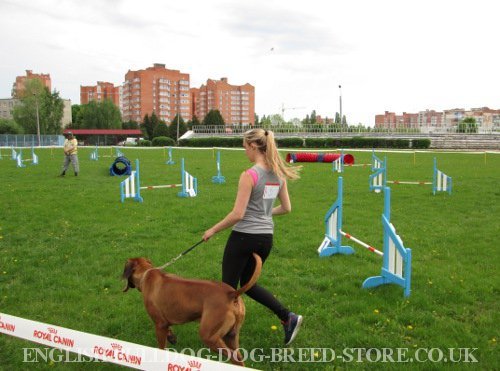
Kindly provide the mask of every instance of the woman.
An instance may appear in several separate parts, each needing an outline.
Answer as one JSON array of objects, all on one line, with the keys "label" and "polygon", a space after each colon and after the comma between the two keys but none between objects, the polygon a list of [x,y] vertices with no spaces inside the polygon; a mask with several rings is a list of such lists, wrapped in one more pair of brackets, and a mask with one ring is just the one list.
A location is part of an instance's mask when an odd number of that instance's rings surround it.
[{"label": "woman", "polygon": [[[216,233],[228,228],[233,227],[225,248],[222,266],[222,281],[237,289],[238,283],[242,286],[249,280],[254,270],[255,264],[252,253],[257,253],[264,263],[271,251],[273,244],[273,235],[274,227],[272,216],[285,214],[291,212],[291,206],[287,186],[287,179],[298,179],[298,168],[288,167],[279,155],[274,138],[273,132],[261,129],[251,129],[244,134],[243,144],[247,157],[255,165],[241,174],[239,181],[236,199],[233,209],[227,216],[204,233],[203,238],[206,241]],[[290,344],[296,336],[302,322],[302,316],[294,314],[285,307],[266,289],[256,284],[246,292],[248,296],[272,310],[280,319],[284,327],[285,335],[285,345]],[[272,207],[276,198],[280,199],[280,206]]]}]

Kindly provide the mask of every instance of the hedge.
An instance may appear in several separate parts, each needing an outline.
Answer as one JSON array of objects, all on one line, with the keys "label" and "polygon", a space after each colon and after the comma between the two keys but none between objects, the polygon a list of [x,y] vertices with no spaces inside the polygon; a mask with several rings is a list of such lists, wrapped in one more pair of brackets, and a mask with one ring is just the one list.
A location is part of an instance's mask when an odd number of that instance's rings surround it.
[{"label": "hedge", "polygon": [[[408,149],[415,148],[422,149],[429,148],[431,143],[430,139],[401,139],[362,137],[338,138],[302,138],[295,137],[291,138],[277,138],[276,140],[278,147],[283,148],[389,148]],[[206,138],[196,138],[184,139],[179,141],[179,146],[192,147],[242,147],[242,137],[208,137]]]},{"label": "hedge", "polygon": [[152,145],[152,146],[156,147],[175,146],[175,142],[172,138],[164,136],[160,136],[153,138]]}]

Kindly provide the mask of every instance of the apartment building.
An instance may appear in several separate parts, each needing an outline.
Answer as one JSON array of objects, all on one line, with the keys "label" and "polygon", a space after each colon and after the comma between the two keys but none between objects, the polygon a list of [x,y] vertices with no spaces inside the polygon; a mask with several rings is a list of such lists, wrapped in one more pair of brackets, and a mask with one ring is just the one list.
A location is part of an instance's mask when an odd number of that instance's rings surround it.
[{"label": "apartment building", "polygon": [[480,132],[500,131],[500,110],[491,109],[487,107],[481,107],[468,110],[461,108],[449,109],[442,112],[433,110],[425,110],[415,114],[403,112],[403,115],[398,115],[393,112],[385,111],[384,114],[375,115],[375,127],[388,129],[417,128],[424,132],[446,132],[450,129],[455,129],[462,120],[467,117],[474,117]]},{"label": "apartment building", "polygon": [[231,125],[239,124],[250,125],[254,125],[255,101],[255,87],[247,83],[243,85],[230,85],[227,78],[222,78],[219,80],[208,79],[206,83],[199,88],[191,88],[192,113],[196,115],[201,122],[208,112],[213,109],[219,110],[226,124]]},{"label": "apartment building", "polygon": [[17,76],[15,82],[13,83],[12,94],[12,98],[18,98],[22,96],[25,90],[26,86],[26,82],[29,80],[36,79],[40,81],[44,86],[48,88],[49,91],[51,91],[51,79],[50,74],[37,74],[32,72],[32,70],[26,70],[26,76]]},{"label": "apartment building", "polygon": [[440,128],[445,126],[444,117],[444,112],[438,112],[434,110],[427,110],[418,112],[418,127],[433,128]]},{"label": "apartment building", "polygon": [[121,107],[121,86],[114,86],[114,84],[107,82],[98,81],[97,85],[91,86],[80,86],[80,104],[87,104],[92,101],[101,102],[107,99],[112,101],[117,107]]},{"label": "apartment building", "polygon": [[146,114],[150,115],[154,112],[160,119],[170,123],[178,112],[185,121],[191,120],[190,74],[182,73],[178,70],[165,69],[165,64],[156,64],[144,70],[133,71],[129,70],[126,74],[122,90],[122,113],[123,121],[131,121],[141,122]]}]

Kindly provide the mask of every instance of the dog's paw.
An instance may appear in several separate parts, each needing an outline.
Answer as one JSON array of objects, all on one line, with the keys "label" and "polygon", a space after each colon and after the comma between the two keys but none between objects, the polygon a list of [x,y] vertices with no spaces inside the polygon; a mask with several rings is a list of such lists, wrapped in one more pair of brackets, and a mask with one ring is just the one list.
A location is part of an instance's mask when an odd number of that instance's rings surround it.
[{"label": "dog's paw", "polygon": [[174,334],[172,333],[167,336],[167,338],[168,342],[173,345],[175,345],[177,342],[177,336]]}]

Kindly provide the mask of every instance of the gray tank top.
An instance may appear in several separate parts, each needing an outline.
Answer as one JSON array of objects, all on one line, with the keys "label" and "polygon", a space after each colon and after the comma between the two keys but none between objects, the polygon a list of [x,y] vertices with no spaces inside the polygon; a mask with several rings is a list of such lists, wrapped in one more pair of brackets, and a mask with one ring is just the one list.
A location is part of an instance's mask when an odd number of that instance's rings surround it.
[{"label": "gray tank top", "polygon": [[255,164],[251,169],[247,170],[254,180],[254,184],[244,217],[232,227],[234,231],[253,234],[272,234],[274,229],[274,225],[272,217],[272,211],[275,199],[276,199],[284,182],[276,176],[271,170],[268,171]]}]

